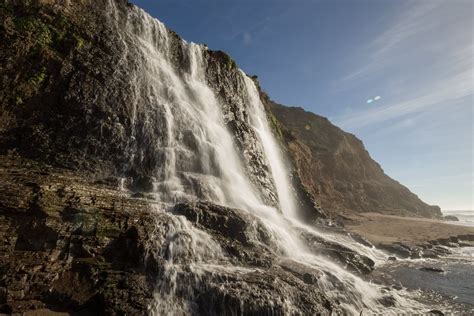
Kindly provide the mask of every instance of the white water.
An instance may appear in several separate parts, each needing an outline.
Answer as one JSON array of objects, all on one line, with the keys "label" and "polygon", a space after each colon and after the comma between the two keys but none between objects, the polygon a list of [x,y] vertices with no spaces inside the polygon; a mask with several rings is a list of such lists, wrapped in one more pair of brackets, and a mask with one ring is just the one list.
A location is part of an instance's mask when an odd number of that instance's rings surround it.
[{"label": "white water", "polygon": [[442,211],[444,216],[448,216],[448,215],[457,217],[459,221],[449,221],[448,223],[455,225],[474,227],[474,211],[472,210],[445,210],[443,211]]},{"label": "white water", "polygon": [[[324,239],[350,247],[378,262],[385,259],[384,253],[362,245],[345,236],[322,233],[298,221],[298,212],[281,152],[269,126],[258,92],[252,80],[240,72],[246,91],[241,91],[247,98],[249,124],[257,134],[270,168],[282,214],[276,209],[264,204],[259,192],[250,181],[231,134],[226,128],[221,105],[206,81],[204,55],[207,48],[191,43],[182,42],[180,47],[189,60],[189,69],[176,69],[171,62],[170,36],[164,25],[135,7],[129,14],[123,40],[125,46],[134,45],[139,48],[139,56],[129,56],[139,61],[137,72],[133,75],[135,94],[146,107],[144,130],[160,128],[162,136],[146,145],[156,149],[156,160],[160,162],[160,167],[154,177],[156,199],[168,206],[180,201],[208,200],[218,204],[244,209],[261,219],[273,236],[280,249],[282,255],[325,273],[318,285],[326,295],[338,299],[347,311],[356,314],[365,308],[374,311],[386,310],[376,302],[382,294],[377,287],[348,272],[326,258],[314,255],[299,237],[302,230]],[[192,313],[194,292],[205,282],[209,271],[228,269],[240,273],[246,273],[246,269],[231,265],[217,243],[207,234],[193,227],[185,218],[169,214],[169,226],[157,228],[156,242],[165,245],[159,255],[167,260],[156,293],[156,302],[149,311],[154,315]],[[400,309],[416,305],[403,299],[395,294]],[[152,126],[153,121],[161,122],[161,126]],[[292,310],[291,302],[288,302],[288,311]],[[159,234],[163,231],[168,232],[163,237]],[[116,13],[113,18],[120,19]],[[138,107],[138,100],[133,106]]]},{"label": "white water", "polygon": [[295,218],[297,217],[297,212],[295,205],[294,197],[291,191],[291,186],[287,172],[283,162],[282,155],[274,137],[270,129],[263,105],[260,100],[259,94],[253,81],[242,71],[239,71],[244,79],[247,91],[250,112],[249,113],[252,126],[257,133],[262,144],[271,169],[271,171],[276,188],[281,210],[287,216]]}]

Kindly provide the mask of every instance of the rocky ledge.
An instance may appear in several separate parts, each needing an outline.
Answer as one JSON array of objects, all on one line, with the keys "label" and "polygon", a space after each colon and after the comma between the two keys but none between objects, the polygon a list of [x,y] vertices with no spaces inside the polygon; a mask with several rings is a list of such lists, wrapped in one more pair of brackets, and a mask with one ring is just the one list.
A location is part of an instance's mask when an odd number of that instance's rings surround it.
[{"label": "rocky ledge", "polygon": [[469,234],[467,235],[459,235],[448,238],[444,238],[413,244],[398,242],[390,244],[380,244],[378,247],[400,258],[409,258],[413,259],[428,258],[436,258],[452,254],[452,249],[463,247],[474,247],[474,234]]},{"label": "rocky ledge", "polygon": [[[161,299],[153,294],[156,290],[163,290],[164,275],[172,243],[184,235],[176,227],[177,221],[185,221],[201,232],[209,235],[222,249],[223,256],[218,263],[219,267],[192,286],[191,292],[178,290],[174,295],[184,300],[192,300],[194,311],[218,314],[246,313],[255,314],[280,314],[288,312],[288,302],[299,312],[306,314],[328,313],[339,310],[338,303],[330,300],[315,286],[323,272],[280,256],[282,252],[260,220],[246,211],[228,208],[204,202],[179,204],[166,208],[153,200],[120,189],[120,179],[112,178],[100,179],[91,174],[52,167],[13,155],[1,155],[0,160],[0,253],[0,313],[21,313],[29,311],[52,311],[70,313],[82,312],[91,314],[144,314]],[[374,265],[369,259],[358,255],[349,249],[313,238],[314,250],[362,273],[369,273]],[[188,264],[196,255],[179,257],[180,262]],[[188,270],[181,276],[190,277]]]},{"label": "rocky ledge", "polygon": [[146,243],[154,229],[149,204],[139,199],[128,198],[110,185],[99,184],[66,170],[59,170],[17,157],[0,156],[0,313],[20,313],[31,310],[80,311],[90,314],[144,313],[152,297],[154,284],[146,272]]}]

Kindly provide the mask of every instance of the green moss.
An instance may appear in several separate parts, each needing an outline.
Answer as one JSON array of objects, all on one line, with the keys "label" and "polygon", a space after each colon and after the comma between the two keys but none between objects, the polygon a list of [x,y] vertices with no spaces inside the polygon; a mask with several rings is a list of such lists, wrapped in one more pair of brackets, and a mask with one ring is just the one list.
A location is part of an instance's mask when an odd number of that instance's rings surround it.
[{"label": "green moss", "polygon": [[15,78],[9,98],[11,103],[16,105],[27,104],[30,98],[41,93],[41,89],[48,77],[54,76],[54,71],[64,58],[69,55],[71,51],[80,49],[87,43],[81,35],[81,30],[67,17],[61,16],[53,20],[46,20],[40,8],[34,4],[29,5],[24,1],[13,6],[0,1],[0,27],[0,39],[2,43],[2,52],[0,52],[0,58],[5,58],[20,71],[15,74]]},{"label": "green moss", "polygon": [[270,122],[271,127],[274,133],[278,138],[281,141],[285,140],[284,139],[283,134],[280,123],[277,119],[271,112],[267,110],[267,116]]},{"label": "green moss", "polygon": [[75,44],[76,49],[80,49],[84,46],[85,42],[85,40],[83,38],[76,34],[73,34],[74,40],[75,38],[76,46]]},{"label": "green moss", "polygon": [[228,60],[227,67],[229,70],[236,69],[237,67],[236,62],[230,57],[228,57]]},{"label": "green moss", "polygon": [[31,84],[34,91],[36,91],[38,90],[45,79],[46,77],[46,68],[42,66],[41,70],[29,79],[29,83]]},{"label": "green moss", "polygon": [[102,223],[97,229],[97,236],[100,237],[111,237],[115,238],[120,236],[121,231],[117,226],[110,224],[106,223]]},{"label": "green moss", "polygon": [[13,14],[14,10],[12,5],[10,4],[4,3],[0,3],[0,12],[3,14],[9,14],[9,15]]},{"label": "green moss", "polygon": [[28,17],[18,17],[14,19],[15,28],[18,33],[19,37],[29,42],[30,46],[34,46],[45,47],[49,46],[52,42],[52,33],[49,27],[43,22],[39,19],[34,17],[26,16]]},{"label": "green moss", "polygon": [[15,104],[18,105],[24,104],[26,100],[35,95],[40,91],[41,87],[47,76],[45,67],[41,67],[39,71],[33,72],[30,76],[28,72],[24,74],[24,79],[19,82],[15,88],[15,93],[16,95],[15,100]]}]

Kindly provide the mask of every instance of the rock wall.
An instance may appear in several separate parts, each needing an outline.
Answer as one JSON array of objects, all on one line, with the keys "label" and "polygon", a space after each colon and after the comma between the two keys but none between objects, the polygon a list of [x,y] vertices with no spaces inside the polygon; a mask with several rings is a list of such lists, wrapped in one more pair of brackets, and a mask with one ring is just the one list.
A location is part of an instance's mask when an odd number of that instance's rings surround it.
[{"label": "rock wall", "polygon": [[[178,302],[191,302],[193,312],[205,314],[256,314],[283,315],[292,311],[303,314],[325,314],[342,310],[339,301],[328,297],[315,285],[323,274],[317,269],[281,257],[282,251],[258,218],[246,211],[227,208],[209,203],[181,203],[170,209],[158,203],[148,194],[152,189],[151,175],[161,166],[153,140],[163,137],[163,125],[143,101],[140,80],[129,76],[140,73],[141,55],[131,42],[124,41],[122,30],[132,8],[126,1],[112,0],[85,1],[37,0],[31,2],[3,1],[0,6],[0,78],[0,273],[0,313],[53,312],[96,314],[146,314],[157,305]],[[206,76],[208,83],[225,106],[223,110],[226,125],[231,130],[250,177],[269,204],[276,204],[267,164],[257,142],[255,132],[249,127],[242,78],[234,62],[225,53],[209,51],[204,57],[208,65]],[[174,242],[189,244],[191,228],[183,233],[178,228],[182,218],[209,235],[222,250],[223,268],[198,276],[187,268],[180,272],[180,286],[176,289],[164,285]],[[306,237],[318,251],[359,273],[369,273],[373,268],[373,261],[347,248],[331,244],[306,233]],[[189,61],[183,51],[183,41],[171,30],[171,58],[173,67],[187,69]],[[175,258],[187,266],[197,260],[194,249],[188,249]],[[343,293],[344,284],[335,283]],[[153,128],[144,128],[150,121]]]},{"label": "rock wall", "polygon": [[[150,32],[156,25],[149,24],[150,30],[144,30],[144,21],[133,20],[146,17],[141,14],[130,14],[131,10],[139,11],[125,1],[113,0],[85,1],[36,1],[26,5],[20,1],[9,1],[1,7],[1,15],[5,22],[2,26],[2,49],[0,56],[2,79],[0,97],[0,152],[16,151],[23,156],[57,166],[100,173],[104,176],[117,175],[128,178],[127,185],[133,190],[151,190],[151,175],[159,173],[162,162],[160,140],[166,139],[166,124],[160,111],[154,111],[149,96],[151,90],[143,69],[147,58],[140,49],[130,29],[137,33]],[[231,131],[249,177],[260,191],[263,198],[268,204],[277,205],[277,200],[269,169],[256,135],[249,123],[242,76],[233,60],[224,52],[205,50],[206,79],[221,103],[226,126]],[[166,57],[178,75],[185,76],[191,67],[186,45],[176,33],[166,29],[169,48]],[[182,131],[184,144],[192,149],[194,135]]]},{"label": "rock wall", "polygon": [[[178,281],[178,292],[172,293],[176,298],[189,299],[187,291],[193,291],[194,313],[210,315],[259,314],[284,315],[291,308],[305,314],[320,314],[339,310],[338,303],[331,300],[314,285],[322,275],[318,270],[291,260],[283,260],[279,257],[280,251],[261,222],[247,211],[227,208],[207,203],[185,203],[176,205],[170,214],[157,204],[139,194],[130,195],[120,189],[118,178],[98,179],[95,175],[55,168],[13,155],[0,157],[0,313],[22,313],[27,311],[117,315],[130,314],[147,314],[152,304],[167,303],[157,300],[154,294],[160,283],[166,270],[166,259],[178,237],[169,238],[169,232],[176,229],[176,215],[184,216],[198,228],[210,234],[219,244],[230,261],[228,270],[214,270],[199,282],[193,283],[194,276],[185,271]],[[319,251],[344,263],[360,273],[369,273],[374,265],[369,259],[342,247],[338,253],[333,246],[313,240]],[[174,259],[184,262],[193,260],[194,249],[190,253]],[[234,265],[241,268],[232,269]]]},{"label": "rock wall", "polygon": [[155,283],[153,269],[158,264],[152,256],[147,256],[149,241],[153,232],[155,219],[150,211],[150,205],[142,199],[125,197],[113,182],[94,183],[93,177],[49,167],[43,164],[13,156],[2,156],[0,161],[0,313],[18,313],[34,310],[65,312],[77,311],[87,314],[142,314],[152,301]]}]

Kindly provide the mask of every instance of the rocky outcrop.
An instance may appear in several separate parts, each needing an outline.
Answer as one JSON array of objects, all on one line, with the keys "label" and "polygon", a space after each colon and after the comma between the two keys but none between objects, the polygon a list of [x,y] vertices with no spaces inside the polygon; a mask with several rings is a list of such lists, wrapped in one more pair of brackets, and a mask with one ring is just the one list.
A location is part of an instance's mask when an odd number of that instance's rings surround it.
[{"label": "rocky outcrop", "polygon": [[442,238],[424,242],[415,244],[410,244],[399,242],[388,244],[380,244],[378,247],[403,259],[408,258],[414,259],[427,258],[436,258],[452,254],[452,250],[461,247],[474,247],[474,235],[468,235],[463,235],[453,236],[449,238]]},{"label": "rocky outcrop", "polygon": [[193,297],[196,311],[205,314],[223,315],[239,313],[250,314],[285,314],[289,306],[304,314],[325,314],[338,310],[338,303],[330,300],[314,286],[322,272],[288,259],[280,260],[280,251],[258,219],[243,210],[236,210],[206,203],[178,204],[168,212],[152,200],[132,197],[118,187],[119,179],[100,179],[95,176],[51,167],[15,156],[0,156],[0,272],[0,313],[21,313],[27,311],[47,311],[94,314],[144,314],[153,303],[153,294],[160,282],[170,245],[179,235],[172,234],[178,216],[183,216],[218,242],[224,251],[222,269],[216,269],[199,284],[195,285],[199,295]]},{"label": "rocky outcrop", "polygon": [[[207,231],[219,240],[227,240],[223,245],[224,249],[229,253],[231,258],[236,258],[239,262],[259,266],[271,266],[273,256],[284,254],[263,224],[258,218],[246,211],[219,206],[204,202],[193,203],[179,204],[174,206],[173,213],[184,216],[196,226]],[[300,236],[306,241],[313,253],[329,258],[350,270],[359,274],[366,274],[372,272],[375,263],[370,259],[338,243],[329,241],[307,231],[301,231]]]},{"label": "rocky outcrop", "polygon": [[397,215],[441,218],[440,207],[427,205],[405,187],[385,174],[379,164],[372,159],[364,147],[363,143],[353,135],[345,132],[332,124],[325,118],[299,108],[283,106],[270,100],[267,95],[262,94],[262,98],[271,114],[277,119],[277,129],[295,168],[295,172],[306,190],[319,203],[323,210],[333,214],[341,214],[355,212],[377,212]]},{"label": "rocky outcrop", "polygon": [[443,216],[443,219],[447,221],[459,221],[459,218],[455,216],[451,215],[446,215],[448,216]]},{"label": "rocky outcrop", "polygon": [[[163,156],[161,143],[167,139],[165,114],[160,111],[150,111],[151,107],[162,104],[151,104],[148,96],[153,90],[140,68],[146,66],[147,57],[139,48],[135,39],[141,29],[137,26],[136,34],[128,34],[130,26],[144,22],[133,20],[146,17],[142,14],[129,12],[140,10],[120,0],[78,1],[48,1],[38,0],[28,4],[20,1],[9,1],[0,8],[2,19],[0,63],[1,88],[0,95],[0,152],[15,151],[25,157],[57,166],[88,170],[108,176],[118,175],[129,178],[126,183],[134,190],[145,190],[150,187],[146,178],[161,171]],[[224,52],[205,50],[203,58],[207,65],[206,79],[222,103],[225,123],[232,133],[246,167],[246,172],[267,203],[276,206],[277,200],[263,151],[249,122],[243,81],[234,61]],[[181,38],[171,30],[164,29],[168,34],[167,58],[180,76],[188,75],[190,66],[189,55]],[[191,131],[182,130],[182,143],[190,152],[197,140]]]},{"label": "rocky outcrop", "polygon": [[[135,25],[129,10],[137,10],[121,0],[75,1],[5,1],[0,7],[1,23],[0,62],[1,79],[0,100],[0,272],[0,313],[22,313],[28,311],[46,311],[93,314],[146,314],[148,310],[174,299],[178,302],[189,302],[194,312],[209,314],[283,314],[293,312],[304,314],[326,314],[340,309],[338,300],[329,300],[316,285],[323,272],[288,259],[281,259],[282,251],[261,222],[246,211],[222,207],[210,203],[163,205],[153,199],[153,177],[160,169],[162,161],[158,142],[166,137],[163,118],[149,109],[146,96],[147,83],[140,76],[140,67],[146,58],[124,31],[126,23]],[[225,53],[207,51],[203,57],[208,65],[206,79],[222,103],[225,123],[232,132],[250,178],[270,205],[277,205],[268,166],[254,132],[249,123],[241,74],[233,62]],[[194,233],[222,249],[213,272],[196,274],[189,266],[200,265],[197,249],[185,248]],[[169,60],[182,76],[188,72],[190,63],[183,41],[174,33],[169,32]],[[166,272],[176,263],[182,283],[174,287]],[[183,130],[183,144],[192,150],[194,136]],[[174,253],[177,241],[184,244],[182,253]],[[354,255],[349,250],[347,256],[354,265]]]},{"label": "rocky outcrop", "polygon": [[30,310],[44,309],[63,312],[81,312],[89,314],[142,314],[150,304],[155,283],[146,267],[157,265],[146,261],[155,259],[147,256],[147,245],[154,228],[150,205],[143,200],[126,197],[113,186],[93,183],[94,178],[64,170],[57,170],[30,160],[25,160],[17,156],[0,156],[0,313],[19,313]]}]

